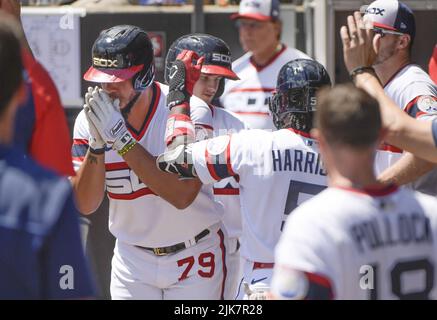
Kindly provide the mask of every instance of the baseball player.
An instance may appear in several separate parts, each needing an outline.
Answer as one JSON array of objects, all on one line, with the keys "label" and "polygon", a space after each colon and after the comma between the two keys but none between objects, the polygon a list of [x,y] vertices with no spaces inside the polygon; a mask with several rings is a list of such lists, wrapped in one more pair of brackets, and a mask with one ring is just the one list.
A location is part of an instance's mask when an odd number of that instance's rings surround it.
[{"label": "baseball player", "polygon": [[292,299],[437,299],[435,264],[437,260],[437,245],[434,240],[437,235],[437,199],[408,189],[399,189],[393,185],[383,185],[377,182],[373,169],[375,148],[381,136],[381,121],[378,103],[366,94],[350,85],[339,86],[319,97],[314,136],[318,139],[321,153],[328,172],[329,188],[306,202],[291,213],[276,249],[274,273],[272,283],[272,295],[277,298]]},{"label": "baseball player", "polygon": [[[426,72],[411,62],[411,52],[416,30],[414,14],[405,4],[396,0],[378,0],[371,3],[366,9],[363,19],[371,21],[376,35],[375,42],[378,51],[373,66],[388,96],[392,98],[399,107],[411,116],[421,120],[435,119],[437,114],[437,87]],[[388,150],[394,154],[389,164],[390,168],[380,176],[381,181],[387,183],[393,182],[399,185],[411,182],[414,189],[432,195],[437,195],[437,171],[434,164],[419,159],[408,153],[401,155],[402,150],[394,148]]]},{"label": "baseball player", "polygon": [[18,37],[20,26],[11,18],[0,12],[0,81],[3,85],[0,88],[0,240],[2,247],[0,251],[0,299],[61,299],[90,298],[95,294],[90,272],[81,243],[78,222],[78,213],[74,205],[73,196],[70,184],[66,178],[61,178],[50,171],[43,168],[23,153],[20,145],[14,143],[14,117],[17,110],[26,97],[26,91],[22,71],[21,50]]},{"label": "baseball player", "polygon": [[355,11],[354,16],[348,17],[348,27],[344,26],[340,30],[343,47],[345,65],[351,76],[356,86],[364,90],[378,101],[380,106],[384,127],[386,133],[384,140],[393,145],[411,152],[429,161],[437,162],[437,121],[418,121],[404,113],[384,91],[379,80],[376,75],[374,70],[371,66],[376,54],[374,50],[373,42],[375,37],[372,26],[364,25],[360,13]]},{"label": "baseball player", "polygon": [[[165,124],[170,112],[166,105],[176,96],[191,106],[191,117],[199,135],[208,136],[212,128],[212,114],[208,106],[198,98],[190,97],[193,91],[178,91],[181,86],[167,86],[154,81],[154,68],[152,44],[144,31],[135,26],[121,25],[102,31],[93,46],[92,57],[93,63],[84,76],[85,80],[101,83],[103,89],[90,88],[85,97],[86,103],[75,122],[73,154],[77,175],[73,179],[80,210],[87,215],[97,209],[106,191],[109,201],[109,229],[117,239],[112,262],[111,295],[113,299],[222,299],[225,273],[223,235],[221,230],[222,208],[219,203],[213,201],[212,187],[202,185],[198,179],[180,180],[173,175],[165,174],[156,168],[155,157],[166,149],[164,138],[166,130]],[[178,78],[186,88],[196,80],[193,72]]]},{"label": "baseball player", "polygon": [[[246,128],[245,124],[233,112],[212,105],[212,101],[220,96],[223,91],[225,79],[238,80],[237,76],[232,70],[230,49],[224,41],[211,35],[203,34],[192,34],[180,37],[171,45],[166,58],[166,67],[165,78],[169,83],[169,74],[173,63],[178,55],[184,50],[192,50],[200,57],[204,57],[200,77],[193,89],[193,94],[207,103],[212,109],[213,118],[214,136],[217,136],[234,133]],[[214,184],[214,196],[224,207],[223,223],[227,235],[225,239],[226,249],[226,266],[227,270],[224,299],[229,300],[235,298],[238,285],[241,275],[240,269],[239,238],[242,232],[239,192],[239,186],[234,177],[230,177]]]},{"label": "baseball player", "polygon": [[240,283],[237,299],[249,298],[267,290],[270,282],[274,259],[273,252],[282,230],[283,225],[289,213],[303,201],[324,189],[326,185],[326,173],[321,163],[317,145],[309,134],[312,124],[312,118],[317,103],[315,93],[321,86],[330,85],[330,78],[324,67],[316,61],[305,59],[296,59],[285,64],[279,73],[275,93],[270,103],[270,107],[275,125],[280,130],[273,132],[267,132],[263,130],[243,130],[236,134],[220,136],[213,139],[186,146],[180,146],[172,151],[158,157],[158,164],[162,170],[175,173],[185,177],[198,176],[204,184],[210,184],[231,176],[237,176],[239,181],[243,231],[241,249],[241,255],[243,259],[243,277]]},{"label": "baseball player", "polygon": [[241,0],[238,13],[230,17],[237,22],[241,45],[246,53],[233,63],[233,69],[241,80],[235,81],[226,81],[225,89],[220,101],[224,108],[237,113],[248,124],[249,128],[275,130],[269,110],[268,100],[274,90],[278,73],[282,66],[290,60],[301,58],[310,59],[306,54],[294,48],[289,48],[280,41],[282,26],[280,18],[280,4],[278,0]]}]

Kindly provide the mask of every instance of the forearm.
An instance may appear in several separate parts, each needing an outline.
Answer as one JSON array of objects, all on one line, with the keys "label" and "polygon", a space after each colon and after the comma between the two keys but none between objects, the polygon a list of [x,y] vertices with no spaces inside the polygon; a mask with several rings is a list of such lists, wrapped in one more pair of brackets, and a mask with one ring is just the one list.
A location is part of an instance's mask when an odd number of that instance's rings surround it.
[{"label": "forearm", "polygon": [[99,155],[93,154],[88,151],[84,160],[79,170],[77,171],[76,176],[72,177],[71,180],[77,203],[78,209],[82,214],[90,214],[96,211],[102,202],[105,192],[105,172],[104,155]]},{"label": "forearm", "polygon": [[417,156],[432,162],[437,162],[437,152],[432,135],[431,125],[431,121],[418,121],[410,117],[399,108],[385,93],[378,79],[372,73],[364,73],[356,76],[355,81],[356,86],[362,89],[378,101],[380,108],[384,126],[387,131],[385,141],[400,148],[413,153]]},{"label": "forearm", "polygon": [[435,168],[436,164],[427,161],[419,158],[414,155],[410,153],[405,153],[395,164],[391,166],[381,173],[378,179],[381,183],[389,184],[392,183],[398,185],[403,185],[408,183],[413,182],[423,175]]},{"label": "forearm", "polygon": [[156,157],[150,155],[141,145],[137,144],[123,157],[131,169],[135,172],[139,179],[149,187],[156,194],[179,209],[184,209],[190,205],[195,199],[202,185],[199,179],[193,179],[179,180],[178,176],[173,174],[163,172],[158,169],[156,165]]}]

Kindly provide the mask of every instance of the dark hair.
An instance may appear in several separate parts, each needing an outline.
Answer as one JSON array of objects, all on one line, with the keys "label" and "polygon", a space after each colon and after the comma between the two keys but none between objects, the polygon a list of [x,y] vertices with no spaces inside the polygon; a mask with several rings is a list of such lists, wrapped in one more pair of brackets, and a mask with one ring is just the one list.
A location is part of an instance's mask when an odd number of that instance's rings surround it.
[{"label": "dark hair", "polygon": [[4,112],[14,94],[22,83],[22,73],[23,69],[22,62],[20,40],[20,31],[18,24],[13,20],[4,14],[0,14],[0,115]]},{"label": "dark hair", "polygon": [[333,89],[322,89],[318,94],[318,106],[315,118],[315,125],[319,130],[329,144],[340,144],[355,148],[369,147],[377,141],[382,125],[378,102],[362,90],[355,87],[351,84],[335,86]]}]

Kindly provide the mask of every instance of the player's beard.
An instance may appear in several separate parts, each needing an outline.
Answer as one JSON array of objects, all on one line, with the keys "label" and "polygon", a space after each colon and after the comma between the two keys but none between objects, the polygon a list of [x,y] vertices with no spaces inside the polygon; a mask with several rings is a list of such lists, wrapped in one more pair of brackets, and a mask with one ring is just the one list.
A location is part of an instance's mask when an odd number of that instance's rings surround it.
[{"label": "player's beard", "polygon": [[373,65],[379,65],[385,62],[393,56],[394,56],[396,52],[396,48],[394,46],[390,46],[380,50],[377,56]]}]

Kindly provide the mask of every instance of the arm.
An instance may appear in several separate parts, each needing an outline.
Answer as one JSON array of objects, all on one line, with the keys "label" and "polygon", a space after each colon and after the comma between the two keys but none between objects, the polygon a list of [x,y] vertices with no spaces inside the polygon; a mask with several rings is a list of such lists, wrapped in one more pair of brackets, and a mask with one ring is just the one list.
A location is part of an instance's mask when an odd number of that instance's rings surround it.
[{"label": "arm", "polygon": [[[437,162],[437,150],[432,131],[432,121],[418,121],[410,117],[397,107],[393,101],[386,95],[379,80],[373,72],[368,70],[354,76],[354,82],[357,87],[362,89],[379,102],[384,127],[387,132],[386,141],[398,147],[413,153],[417,156],[432,162]],[[340,32],[343,45],[344,60],[346,67],[349,72],[360,66],[370,66],[372,65],[376,55],[373,45],[374,37],[374,33],[369,27],[364,25],[359,12],[355,12],[354,17],[348,16],[348,27],[342,26]],[[351,39],[348,33],[356,34],[357,38]],[[378,41],[379,35],[375,35],[375,41]]]},{"label": "arm", "polygon": [[81,111],[76,119],[73,133],[74,139],[72,150],[72,155],[74,166],[77,171],[75,176],[71,178],[71,181],[75,194],[79,211],[84,214],[90,214],[96,211],[102,202],[105,192],[105,143],[85,111],[88,106],[93,89],[88,87],[88,91],[85,97],[85,101],[84,110]]},{"label": "arm", "polygon": [[386,184],[390,184],[403,185],[408,183],[413,182],[423,175],[435,168],[435,164],[422,159],[415,156],[414,154],[407,152],[394,164],[388,168],[383,172],[379,175],[378,180],[382,183]]},{"label": "arm", "polygon": [[93,154],[88,150],[80,167],[75,176],[71,178],[71,181],[75,195],[78,209],[83,214],[87,215],[96,211],[99,207],[105,194],[105,171],[104,154]]},{"label": "arm", "polygon": [[[88,116],[103,140],[115,150],[126,162],[142,182],[146,184],[153,192],[179,209],[183,209],[189,206],[195,199],[201,187],[200,180],[184,181],[179,180],[177,176],[173,176],[167,173],[161,172],[156,166],[156,159],[141,146],[137,142],[128,131],[123,118],[121,115],[116,101],[113,102],[103,90],[99,89],[92,92],[92,97],[89,101],[90,106],[85,108],[84,111]],[[82,192],[83,200],[86,196],[85,192]],[[96,181],[96,185],[100,183],[100,181]],[[94,174],[94,178],[96,173],[90,172]]]},{"label": "arm", "polygon": [[149,154],[143,147],[138,144],[136,144],[123,158],[132,170],[136,173],[140,180],[146,184],[150,188],[159,196],[179,209],[185,209],[194,201],[201,188],[202,184],[199,179],[190,179],[180,180],[178,176],[160,171],[156,165],[156,158]]}]

